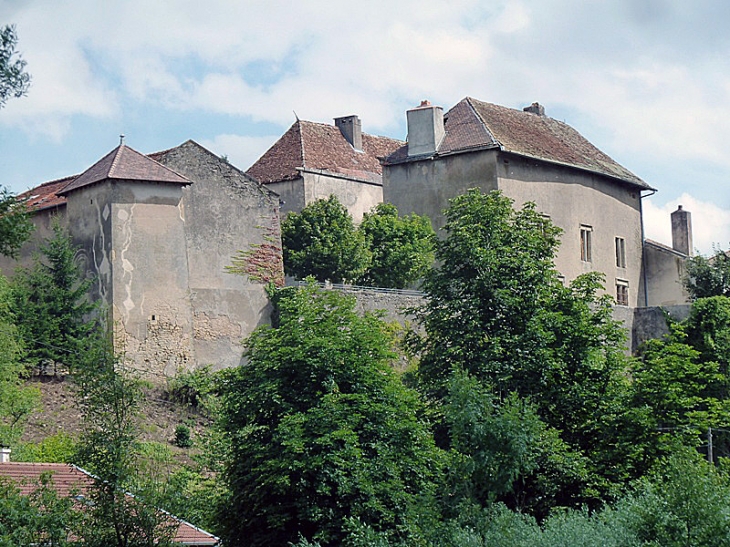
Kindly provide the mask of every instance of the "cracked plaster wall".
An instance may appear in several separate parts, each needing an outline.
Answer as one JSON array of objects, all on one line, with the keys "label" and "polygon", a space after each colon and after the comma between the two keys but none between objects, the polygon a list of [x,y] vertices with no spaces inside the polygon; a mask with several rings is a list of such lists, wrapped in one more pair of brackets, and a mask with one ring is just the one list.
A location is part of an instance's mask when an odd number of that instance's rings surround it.
[{"label": "cracked plaster wall", "polygon": [[193,344],[197,366],[210,364],[215,369],[239,365],[242,361],[241,340],[247,336],[259,325],[269,323],[271,310],[264,284],[246,276],[227,273],[226,268],[237,253],[264,244],[272,244],[280,250],[271,267],[281,267],[278,197],[250,179],[237,169],[192,141],[189,141],[156,159],[191,180],[193,184],[184,188],[182,202],[185,215],[185,236],[189,274],[189,288],[193,322]]}]

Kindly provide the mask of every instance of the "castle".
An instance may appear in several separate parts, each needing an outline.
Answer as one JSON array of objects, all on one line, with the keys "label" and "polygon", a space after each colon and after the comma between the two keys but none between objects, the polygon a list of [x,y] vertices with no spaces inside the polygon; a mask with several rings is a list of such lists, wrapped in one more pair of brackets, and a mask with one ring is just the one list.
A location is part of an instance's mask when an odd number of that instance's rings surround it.
[{"label": "castle", "polygon": [[[181,370],[210,364],[221,368],[241,363],[240,340],[270,317],[264,282],[281,274],[280,215],[299,210],[314,200],[335,194],[356,220],[381,200],[395,204],[401,214],[416,213],[430,217],[436,230],[444,226],[443,212],[449,199],[473,187],[501,191],[519,205],[530,200],[564,232],[555,265],[567,283],[582,272],[599,271],[605,276],[606,290],[616,298],[618,314],[632,327],[635,309],[687,303],[682,281],[684,262],[692,252],[691,217],[681,209],[672,215],[673,248],[643,238],[642,199],[656,190],[592,145],[573,128],[549,117],[537,102],[519,111],[466,97],[447,112],[425,101],[407,112],[408,137],[405,141],[363,134],[358,116],[335,118],[335,125],[298,121],[244,173],[191,140],[171,149],[143,156],[122,143],[82,174],[42,184],[26,193],[37,227],[35,239],[49,235],[51,218],[61,218],[79,248],[77,264],[97,280],[93,294],[111,313],[117,342],[135,368],[152,375],[170,376]],[[240,250],[248,253],[255,267],[244,276],[229,274],[226,267]],[[29,260],[34,243],[22,250],[21,263]],[[11,274],[14,263],[2,258],[0,268]]]}]

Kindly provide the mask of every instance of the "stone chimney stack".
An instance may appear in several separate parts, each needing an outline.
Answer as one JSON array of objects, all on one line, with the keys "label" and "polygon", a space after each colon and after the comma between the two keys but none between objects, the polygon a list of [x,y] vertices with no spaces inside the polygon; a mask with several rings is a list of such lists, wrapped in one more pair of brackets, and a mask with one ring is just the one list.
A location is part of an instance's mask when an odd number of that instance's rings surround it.
[{"label": "stone chimney stack", "polygon": [[426,155],[435,153],[445,135],[443,110],[442,107],[434,106],[428,101],[424,99],[418,107],[407,111],[408,139],[408,157]]},{"label": "stone chimney stack", "polygon": [[537,102],[533,102],[531,105],[523,108],[523,111],[541,116],[545,116],[545,111],[544,107]]},{"label": "stone chimney stack", "polygon": [[361,121],[357,115],[351,115],[333,119],[335,120],[335,125],[341,132],[347,141],[352,145],[355,150],[362,151],[362,138]]},{"label": "stone chimney stack", "polygon": [[0,463],[9,463],[10,459],[11,449],[7,447],[0,447]]},{"label": "stone chimney stack", "polygon": [[671,214],[672,240],[672,245],[673,249],[688,256],[692,256],[693,252],[691,213],[682,209],[684,208],[680,204],[677,210]]}]

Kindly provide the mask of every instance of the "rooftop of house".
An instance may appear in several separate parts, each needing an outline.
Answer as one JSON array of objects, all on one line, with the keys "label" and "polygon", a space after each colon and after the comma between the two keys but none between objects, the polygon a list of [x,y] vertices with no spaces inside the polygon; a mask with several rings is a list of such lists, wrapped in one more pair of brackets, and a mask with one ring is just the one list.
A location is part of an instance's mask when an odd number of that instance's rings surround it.
[{"label": "rooftop of house", "polygon": [[[5,477],[17,485],[22,495],[28,495],[33,492],[42,474],[50,475],[53,487],[60,497],[66,497],[70,495],[83,496],[93,484],[95,478],[84,470],[72,464],[52,463],[1,462],[0,467],[0,477]],[[179,544],[199,547],[218,545],[218,538],[178,518],[171,516],[178,524],[177,530],[174,541]]]},{"label": "rooftop of house", "polygon": [[99,182],[106,179],[119,180],[134,180],[150,182],[158,182],[188,185],[192,183],[189,179],[158,162],[166,155],[180,147],[176,147],[146,155],[140,153],[125,145],[121,144],[81,174],[74,175],[41,184],[17,196],[25,200],[30,209],[37,211],[65,205],[66,201],[66,194],[73,190]]},{"label": "rooftop of house", "polygon": [[380,159],[390,154],[405,143],[399,140],[362,133],[362,150],[357,150],[345,137],[338,127],[321,123],[297,120],[282,137],[247,170],[247,174],[265,184],[296,179],[301,176],[301,170],[325,171],[365,181],[380,182],[382,174]]},{"label": "rooftop of house", "polygon": [[123,144],[121,144],[89,168],[58,192],[59,195],[66,195],[75,190],[107,179],[116,180],[133,180],[137,181],[171,183],[183,185],[191,184],[190,180],[149,157],[134,150]]},{"label": "rooftop of house", "polygon": [[[509,108],[466,97],[459,102],[444,115],[444,126],[445,134],[436,152],[428,157],[449,155],[487,149],[494,149],[544,161],[576,168],[604,175],[644,189],[652,189],[647,183],[602,152],[569,125],[545,115],[543,107],[536,103],[523,110]],[[407,143],[385,159],[387,164],[393,164],[420,160],[424,157],[409,157]]]}]

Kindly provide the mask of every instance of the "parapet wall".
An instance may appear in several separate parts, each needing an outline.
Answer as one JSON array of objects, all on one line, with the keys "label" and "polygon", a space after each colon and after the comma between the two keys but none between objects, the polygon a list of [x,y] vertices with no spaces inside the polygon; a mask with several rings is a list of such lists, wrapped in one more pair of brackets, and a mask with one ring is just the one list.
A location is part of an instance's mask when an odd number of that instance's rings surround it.
[{"label": "parapet wall", "polygon": [[[689,316],[690,305],[674,305],[659,307],[631,308],[620,306],[614,307],[614,319],[622,322],[628,331],[627,342],[631,353],[635,353],[644,341],[655,338],[660,338],[669,333],[667,317],[677,321],[685,320]],[[332,284],[325,284],[325,288],[338,290],[354,295],[357,301],[357,310],[362,311],[370,311],[381,310],[385,312],[385,319],[389,321],[396,321],[404,325],[414,326],[414,316],[407,311],[424,303],[426,297],[418,291],[404,291]]]}]

